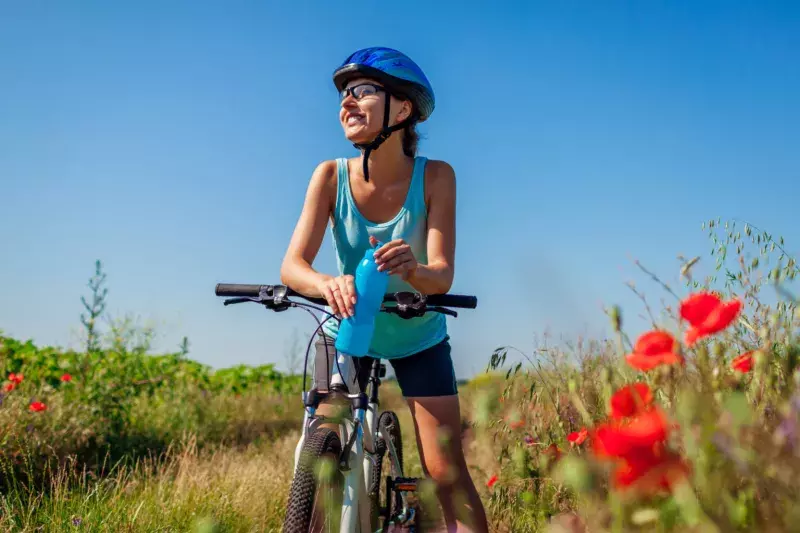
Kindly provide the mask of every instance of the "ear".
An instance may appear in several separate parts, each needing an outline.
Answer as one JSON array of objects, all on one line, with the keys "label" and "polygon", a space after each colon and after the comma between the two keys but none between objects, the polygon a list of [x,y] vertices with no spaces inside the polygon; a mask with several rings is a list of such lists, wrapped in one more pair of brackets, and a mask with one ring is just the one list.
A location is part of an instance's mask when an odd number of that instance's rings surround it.
[{"label": "ear", "polygon": [[411,116],[412,110],[412,104],[410,100],[395,100],[400,103],[400,107],[397,112],[395,116],[395,125],[405,120]]}]

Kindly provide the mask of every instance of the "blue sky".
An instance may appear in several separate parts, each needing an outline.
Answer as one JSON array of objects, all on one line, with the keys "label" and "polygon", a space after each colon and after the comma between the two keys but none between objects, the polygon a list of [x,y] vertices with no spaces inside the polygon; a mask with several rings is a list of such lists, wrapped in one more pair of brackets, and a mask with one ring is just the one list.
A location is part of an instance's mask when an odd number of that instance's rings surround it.
[{"label": "blue sky", "polygon": [[[356,153],[342,136],[330,73],[353,50],[378,43],[403,50],[423,67],[436,89],[437,109],[422,131],[421,155],[448,161],[456,169],[458,229],[455,292],[478,295],[480,308],[449,321],[459,378],[483,370],[494,347],[509,343],[528,351],[546,327],[558,334],[603,333],[607,327],[601,304],[622,304],[633,334],[645,324],[634,317],[642,308],[623,282],[633,278],[657,306],[662,293],[632,266],[634,256],[673,284],[678,276],[677,254],[707,256],[711,244],[699,225],[710,218],[746,219],[786,238],[789,251],[800,251],[797,208],[800,189],[800,8],[793,2],[626,2],[478,3],[414,2],[397,3],[141,2],[4,3],[0,9],[0,324],[4,333],[49,344],[72,345],[79,327],[80,299],[97,258],[108,272],[109,311],[118,316],[128,312],[158,323],[157,349],[173,349],[185,334],[190,339],[192,357],[216,367],[239,363],[282,363],[294,331],[305,337],[313,324],[305,313],[269,314],[253,305],[225,308],[212,291],[216,282],[274,283],[311,174],[319,161]],[[330,273],[335,266],[328,236],[315,266]],[[713,262],[705,261],[697,272],[710,272]]]}]

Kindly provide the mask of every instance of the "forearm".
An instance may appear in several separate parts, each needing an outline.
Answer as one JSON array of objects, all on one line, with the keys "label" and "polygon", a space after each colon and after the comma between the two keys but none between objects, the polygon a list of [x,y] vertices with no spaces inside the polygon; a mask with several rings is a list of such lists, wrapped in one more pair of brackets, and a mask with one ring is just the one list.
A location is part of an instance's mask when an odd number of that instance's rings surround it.
[{"label": "forearm", "polygon": [[428,295],[435,294],[443,294],[449,291],[452,285],[453,275],[453,269],[446,264],[439,264],[435,263],[430,265],[419,264],[409,276],[406,281],[416,290],[421,293]]},{"label": "forearm", "polygon": [[319,288],[322,282],[329,280],[334,276],[320,273],[313,269],[312,266],[302,259],[287,259],[281,267],[281,282],[296,291],[306,296],[319,298],[324,296]]}]

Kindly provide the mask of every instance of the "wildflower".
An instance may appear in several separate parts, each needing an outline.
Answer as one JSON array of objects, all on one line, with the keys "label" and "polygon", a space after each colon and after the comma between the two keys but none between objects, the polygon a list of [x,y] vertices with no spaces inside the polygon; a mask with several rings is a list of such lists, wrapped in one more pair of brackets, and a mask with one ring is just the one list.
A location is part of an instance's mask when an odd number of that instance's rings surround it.
[{"label": "wildflower", "polygon": [[66,373],[62,375],[60,379],[63,382],[69,382],[72,380],[72,376],[68,373]]},{"label": "wildflower", "polygon": [[610,402],[611,408],[611,416],[614,418],[623,418],[635,416],[643,411],[653,403],[653,394],[647,384],[643,383],[636,383],[634,384],[625,386],[616,391],[611,398]]},{"label": "wildflower", "polygon": [[523,442],[529,447],[537,444],[539,443],[535,441],[533,437],[529,435],[525,435],[523,439]]},{"label": "wildflower", "polygon": [[704,291],[690,295],[681,302],[679,311],[681,318],[691,324],[685,335],[685,340],[688,346],[692,346],[698,340],[715,334],[725,329],[736,319],[743,307],[743,303],[738,299],[724,301],[714,293]]},{"label": "wildflower", "polygon": [[650,449],[641,449],[639,453],[628,455],[614,473],[613,483],[617,489],[624,489],[633,488],[642,492],[654,492],[660,490],[668,490],[679,481],[686,477],[688,473],[688,466],[677,454],[664,450],[661,446]]},{"label": "wildflower", "polygon": [[588,431],[584,426],[580,431],[571,433],[567,436],[567,440],[573,445],[577,445],[578,446],[582,444],[588,437]]},{"label": "wildflower", "polygon": [[33,412],[38,412],[45,411],[47,407],[44,403],[37,401],[35,401],[30,404],[29,409]]},{"label": "wildflower", "polygon": [[637,340],[633,348],[633,351],[625,356],[627,362],[630,366],[639,370],[646,371],[650,370],[660,365],[667,365],[684,362],[682,356],[677,353],[677,342],[672,335],[666,332],[657,330],[652,330],[641,335]]},{"label": "wildflower", "polygon": [[22,382],[24,378],[23,374],[19,374],[11,373],[9,376],[9,381],[14,382],[12,383],[18,384]]},{"label": "wildflower", "polygon": [[663,412],[658,407],[650,407],[625,420],[612,419],[594,429],[592,451],[598,459],[611,461],[617,464],[612,479],[613,486],[617,489],[635,488],[643,492],[651,492],[670,488],[687,474],[688,467],[680,457],[667,449],[665,443],[668,431],[670,427]]},{"label": "wildflower", "polygon": [[751,371],[753,367],[754,363],[753,356],[754,351],[749,351],[738,356],[733,359],[731,363],[731,367],[732,369],[741,373],[747,373]]},{"label": "wildflower", "polygon": [[498,477],[495,473],[495,475],[492,475],[486,484],[488,488],[492,488],[496,483],[498,481]]},{"label": "wildflower", "polygon": [[12,382],[8,382],[10,383],[5,384],[4,389],[6,392],[10,392],[13,391],[16,386],[16,384]]}]

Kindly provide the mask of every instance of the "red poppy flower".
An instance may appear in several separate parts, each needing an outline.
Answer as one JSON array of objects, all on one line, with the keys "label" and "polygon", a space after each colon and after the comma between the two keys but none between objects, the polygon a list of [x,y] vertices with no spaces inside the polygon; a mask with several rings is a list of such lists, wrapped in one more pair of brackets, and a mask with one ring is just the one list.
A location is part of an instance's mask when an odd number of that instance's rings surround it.
[{"label": "red poppy flower", "polygon": [[10,392],[13,391],[16,386],[16,384],[12,382],[8,382],[10,383],[5,384],[4,389],[6,392]]},{"label": "red poppy flower", "polygon": [[496,475],[492,475],[486,484],[488,488],[492,488],[494,485],[498,480],[498,476]]},{"label": "red poppy flower", "polygon": [[643,412],[653,403],[653,395],[648,385],[644,383],[636,383],[631,385],[627,385],[617,390],[610,399],[611,409],[611,416],[614,418],[622,418],[631,417]]},{"label": "red poppy flower", "polygon": [[634,346],[633,351],[625,356],[627,363],[634,368],[644,371],[650,370],[660,365],[668,365],[682,362],[683,358],[677,352],[677,342],[672,335],[666,332],[657,330],[653,330],[642,334],[637,340]]},{"label": "red poppy flower", "polygon": [[572,432],[567,436],[567,440],[573,445],[581,445],[588,437],[588,430],[584,427],[578,432]]},{"label": "red poppy flower", "polygon": [[24,378],[23,374],[19,374],[11,373],[8,379],[12,382],[18,384],[22,382]]},{"label": "red poppy flower", "polygon": [[677,455],[658,446],[650,449],[639,449],[637,453],[626,456],[616,469],[612,481],[615,489],[634,489],[639,492],[652,493],[670,489],[679,481],[685,478],[689,471],[688,465]]},{"label": "red poppy flower", "polygon": [[754,351],[750,351],[742,354],[734,358],[731,363],[731,367],[736,371],[743,373],[747,373],[751,371],[753,367],[754,363],[753,356]]},{"label": "red poppy flower", "polygon": [[593,451],[598,458],[609,458],[625,456],[637,448],[645,448],[652,447],[666,438],[668,428],[666,419],[662,411],[656,407],[636,416],[625,423],[615,420],[602,424],[596,428],[593,437]]},{"label": "red poppy flower", "polygon": [[62,375],[60,379],[63,382],[69,382],[72,380],[72,376],[68,373],[66,373]]},{"label": "red poppy flower", "polygon": [[703,291],[689,296],[680,303],[680,316],[690,324],[690,328],[686,331],[685,340],[688,346],[692,346],[698,340],[715,334],[725,329],[736,319],[743,307],[743,303],[736,298],[725,302],[716,294]]},{"label": "red poppy flower", "polygon": [[35,401],[30,404],[29,409],[34,412],[38,412],[45,411],[47,407],[41,402]]}]

